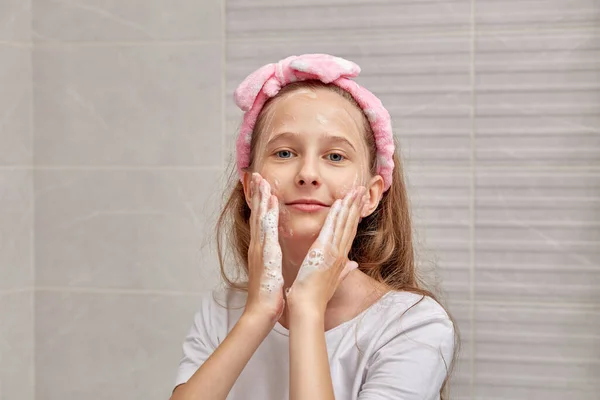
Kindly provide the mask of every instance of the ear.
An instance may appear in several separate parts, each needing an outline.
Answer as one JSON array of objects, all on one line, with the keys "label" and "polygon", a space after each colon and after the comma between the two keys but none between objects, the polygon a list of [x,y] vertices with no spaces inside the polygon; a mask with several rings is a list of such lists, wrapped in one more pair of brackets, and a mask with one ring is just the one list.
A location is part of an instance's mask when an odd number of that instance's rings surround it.
[{"label": "ear", "polygon": [[251,202],[252,195],[251,190],[252,172],[250,172],[244,171],[242,177],[241,183],[242,183],[245,199],[248,207],[251,208],[252,200]]},{"label": "ear", "polygon": [[364,218],[370,215],[376,210],[383,195],[384,183],[383,179],[380,175],[376,175],[371,178],[369,182],[366,186],[368,199],[361,213],[361,218]]}]

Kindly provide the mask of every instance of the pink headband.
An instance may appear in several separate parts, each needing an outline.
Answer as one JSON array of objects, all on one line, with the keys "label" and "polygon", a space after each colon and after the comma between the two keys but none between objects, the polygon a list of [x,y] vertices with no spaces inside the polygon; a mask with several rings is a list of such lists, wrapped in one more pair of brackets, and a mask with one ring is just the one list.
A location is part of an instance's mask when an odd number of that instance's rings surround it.
[{"label": "pink headband", "polygon": [[307,54],[299,56],[291,56],[276,63],[267,64],[251,74],[239,85],[234,94],[236,105],[245,112],[236,145],[238,174],[242,178],[242,169],[248,167],[250,160],[250,146],[253,129],[259,114],[268,99],[277,95],[281,88],[296,81],[313,80],[319,80],[327,84],[332,83],[350,93],[366,115],[373,130],[377,152],[377,172],[384,179],[384,192],[391,186],[392,172],[394,167],[393,156],[395,150],[390,115],[376,96],[350,79],[359,75],[360,67],[351,61],[325,54]]}]

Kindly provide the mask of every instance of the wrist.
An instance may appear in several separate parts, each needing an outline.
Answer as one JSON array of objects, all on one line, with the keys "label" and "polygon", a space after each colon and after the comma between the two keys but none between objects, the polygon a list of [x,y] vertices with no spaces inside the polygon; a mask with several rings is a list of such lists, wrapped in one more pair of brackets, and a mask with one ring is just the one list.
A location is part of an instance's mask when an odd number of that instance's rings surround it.
[{"label": "wrist", "polygon": [[325,311],[316,306],[303,306],[299,307],[288,307],[288,313],[291,323],[295,321],[303,323],[309,323],[324,324],[324,319]]},{"label": "wrist", "polygon": [[249,331],[252,333],[263,336],[266,336],[274,326],[276,322],[272,320],[269,316],[265,315],[261,315],[257,313],[248,311],[244,311],[237,324],[241,326],[245,330]]}]

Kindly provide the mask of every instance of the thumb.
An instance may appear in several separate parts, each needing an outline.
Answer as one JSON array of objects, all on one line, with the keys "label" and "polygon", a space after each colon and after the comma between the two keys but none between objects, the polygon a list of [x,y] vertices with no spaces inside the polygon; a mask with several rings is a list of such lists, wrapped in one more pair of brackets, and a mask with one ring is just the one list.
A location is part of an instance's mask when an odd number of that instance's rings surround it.
[{"label": "thumb", "polygon": [[358,268],[358,264],[357,262],[348,260],[345,266],[340,275],[339,282],[343,281],[350,272]]}]

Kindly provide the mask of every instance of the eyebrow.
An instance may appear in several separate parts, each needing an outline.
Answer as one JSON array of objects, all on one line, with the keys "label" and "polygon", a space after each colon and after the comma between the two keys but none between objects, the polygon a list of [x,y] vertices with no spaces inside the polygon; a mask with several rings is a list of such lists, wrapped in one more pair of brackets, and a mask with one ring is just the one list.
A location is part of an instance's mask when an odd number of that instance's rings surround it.
[{"label": "eyebrow", "polygon": [[[275,142],[280,140],[289,139],[293,139],[299,137],[301,133],[293,132],[282,132],[273,136],[266,145],[270,145]],[[323,139],[332,142],[337,142],[346,144],[352,148],[356,152],[355,146],[347,139],[344,137],[325,133],[321,135]]]}]

